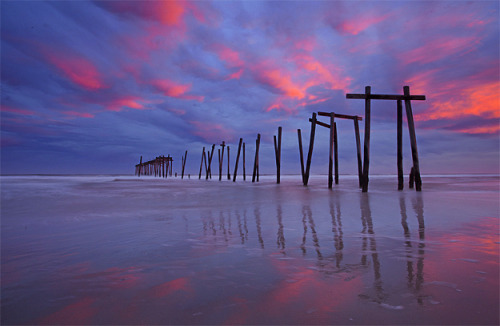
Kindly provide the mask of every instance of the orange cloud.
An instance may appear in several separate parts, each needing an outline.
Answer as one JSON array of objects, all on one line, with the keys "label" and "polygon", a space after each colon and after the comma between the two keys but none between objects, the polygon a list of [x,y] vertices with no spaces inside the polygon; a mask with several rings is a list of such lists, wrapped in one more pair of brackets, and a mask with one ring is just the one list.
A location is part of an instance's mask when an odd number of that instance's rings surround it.
[{"label": "orange cloud", "polygon": [[[453,82],[449,82],[443,86],[436,86],[434,81],[435,75],[439,74],[439,70],[431,70],[416,76],[411,79],[407,80],[407,84],[411,85],[412,93],[428,94],[429,107],[423,112],[415,114],[415,121],[439,121],[437,120],[450,121],[466,120],[474,117],[478,117],[484,120],[481,125],[455,128],[459,132],[475,134],[481,134],[485,133],[490,134],[498,133],[500,129],[498,122],[500,118],[500,81],[477,81],[472,84],[461,80]],[[475,80],[477,76],[473,76],[469,80]]]},{"label": "orange cloud", "polygon": [[106,106],[106,109],[112,111],[120,111],[125,108],[130,108],[139,110],[146,109],[143,104],[142,104],[138,102],[142,100],[138,97],[132,96],[127,96],[114,100]]},{"label": "orange cloud", "polygon": [[472,51],[474,47],[477,44],[478,40],[472,37],[454,38],[447,37],[434,40],[422,46],[402,54],[400,57],[403,63],[406,64],[418,63],[423,64],[434,62],[448,57],[454,54],[465,51]]}]

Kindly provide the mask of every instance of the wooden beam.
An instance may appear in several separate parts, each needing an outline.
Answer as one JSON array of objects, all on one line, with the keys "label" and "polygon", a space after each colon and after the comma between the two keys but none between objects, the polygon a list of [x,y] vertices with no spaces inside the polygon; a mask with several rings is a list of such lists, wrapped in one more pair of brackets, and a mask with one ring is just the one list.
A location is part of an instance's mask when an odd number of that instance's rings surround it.
[{"label": "wooden beam", "polygon": [[361,189],[362,185],[362,179],[363,181],[362,174],[362,161],[361,150],[360,141],[359,124],[357,119],[355,119],[354,122],[355,139],[356,143],[357,158],[358,172],[358,176],[359,186]]},{"label": "wooden beam", "polygon": [[236,180],[238,166],[240,154],[243,139],[241,138],[240,138],[239,142],[237,155],[236,160],[235,166],[233,174],[233,182],[237,181]]},{"label": "wooden beam", "polygon": [[245,155],[245,142],[243,142],[243,158],[242,156],[243,162],[243,180],[246,181],[246,168],[245,164],[246,160]]},{"label": "wooden beam", "polygon": [[[411,149],[412,151],[413,165],[415,177],[415,185],[416,191],[421,191],[421,186],[422,184],[420,175],[418,155],[416,138],[414,122],[411,105],[411,101],[407,98],[405,101],[406,112],[410,137]],[[410,93],[409,86],[404,86],[403,89],[405,94],[409,99]]]},{"label": "wooden beam", "polygon": [[255,182],[256,178],[258,183],[259,179],[258,175],[259,165],[259,156],[260,138],[261,137],[260,132],[257,136],[256,143],[256,148],[253,173],[252,180],[252,182]]},{"label": "wooden beam", "polygon": [[[320,121],[316,120],[316,124],[326,128],[330,128],[330,125]],[[309,122],[312,122],[313,121],[312,118],[309,118]]]},{"label": "wooden beam", "polygon": [[330,119],[330,123],[329,127],[330,129],[329,148],[329,159],[328,180],[328,188],[331,189],[333,184],[333,168],[334,148],[334,129],[336,128],[330,128],[331,127],[330,126],[334,126],[335,124],[334,120],[336,116],[334,112],[329,113]]},{"label": "wooden beam", "polygon": [[425,95],[398,95],[376,94],[351,94],[350,93],[346,94],[346,99],[367,99],[372,100],[370,99],[379,100],[426,100],[426,99]]},{"label": "wooden beam", "polygon": [[306,187],[309,179],[311,162],[312,161],[312,157],[314,142],[316,124],[317,120],[316,119],[316,113],[313,113],[312,116],[311,130],[310,137],[310,142],[308,152],[307,163],[306,161],[305,182],[304,184]]},{"label": "wooden beam", "polygon": [[[353,120],[357,120],[361,121],[362,119],[362,117],[349,115],[335,113],[335,118],[349,119]],[[322,116],[329,117],[331,112],[318,112],[318,116]]]},{"label": "wooden beam", "polygon": [[337,132],[336,123],[334,123],[334,157],[335,175],[335,184],[339,184],[339,180],[338,153],[338,141]]},{"label": "wooden beam", "polygon": [[205,151],[205,147],[203,147],[201,160],[200,164],[199,175],[199,179],[201,179],[201,176],[203,164],[204,160],[206,160]]},{"label": "wooden beam", "polygon": [[368,188],[369,176],[369,162],[370,140],[370,133],[371,111],[371,104],[370,99],[371,87],[366,85],[365,90],[365,117],[364,140],[364,146],[363,169],[363,179],[362,192],[367,192]]},{"label": "wooden beam", "polygon": [[398,99],[397,104],[397,160],[398,182],[398,190],[404,190],[403,163],[403,152],[402,154],[403,146],[402,132],[403,122],[402,101]]},{"label": "wooden beam", "polygon": [[302,144],[301,129],[297,129],[298,138],[299,150],[300,160],[301,166],[301,170],[302,180],[305,185],[305,177],[304,166],[303,151]]}]

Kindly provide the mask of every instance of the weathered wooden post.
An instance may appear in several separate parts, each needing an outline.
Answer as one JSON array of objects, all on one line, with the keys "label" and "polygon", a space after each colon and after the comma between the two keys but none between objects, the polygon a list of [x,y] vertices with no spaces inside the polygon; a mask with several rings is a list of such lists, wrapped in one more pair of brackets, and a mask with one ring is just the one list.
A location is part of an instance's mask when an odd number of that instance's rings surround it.
[{"label": "weathered wooden post", "polygon": [[415,174],[414,166],[413,168],[412,166],[409,176],[409,188],[412,189],[414,188]]},{"label": "weathered wooden post", "polygon": [[402,100],[397,100],[397,160],[398,182],[398,190],[404,190],[403,162],[403,155],[402,151],[403,147],[402,132],[403,121],[402,114],[403,114],[402,109]]},{"label": "weathered wooden post", "polygon": [[208,167],[206,173],[206,179],[207,181],[210,176],[210,180],[212,176],[211,173],[211,165],[214,152],[215,147],[215,143],[214,145],[213,143],[212,148],[210,153],[208,153]]},{"label": "weathered wooden post", "polygon": [[259,180],[259,171],[258,173],[259,167],[259,155],[260,137],[261,137],[260,132],[257,136],[256,143],[256,148],[254,164],[252,180],[254,183],[257,177],[257,183]]},{"label": "weathered wooden post", "polygon": [[333,170],[334,150],[334,144],[335,140],[334,133],[335,129],[334,126],[335,122],[334,121],[335,117],[335,113],[331,111],[330,116],[330,126],[329,153],[329,160],[328,181],[328,188],[331,189],[333,184]]},{"label": "weathered wooden post", "polygon": [[364,140],[364,145],[363,168],[363,179],[362,192],[367,192],[368,188],[369,176],[369,164],[370,160],[369,156],[370,146],[370,138],[371,116],[371,101],[370,97],[371,91],[371,87],[366,85],[365,90],[365,117]]},{"label": "weathered wooden post", "polygon": [[274,136],[274,145],[276,162],[277,174],[277,184],[280,184],[280,177],[281,157],[281,148],[282,130],[282,126],[278,127],[278,141],[276,136]]},{"label": "weathered wooden post", "polygon": [[227,179],[230,180],[231,180],[230,171],[230,146],[227,146]]},{"label": "weathered wooden post", "polygon": [[219,181],[223,180],[222,179],[223,160],[224,152],[225,142],[223,141],[221,145],[220,146],[222,147],[222,151],[220,155],[219,156]]},{"label": "weathered wooden post", "polygon": [[203,164],[204,160],[206,160],[205,155],[205,147],[203,147],[202,152],[201,160],[200,164],[199,175],[199,179],[201,179],[201,176]]},{"label": "weathered wooden post", "polygon": [[246,163],[245,154],[245,142],[243,142],[243,159],[242,157],[243,161],[243,180],[246,181],[246,170],[245,161]]},{"label": "weathered wooden post", "polygon": [[362,186],[362,158],[361,154],[360,137],[359,129],[358,116],[355,116],[354,123],[355,137],[357,153],[358,173],[358,177],[359,185],[360,189]]},{"label": "weathered wooden post", "polygon": [[299,150],[300,159],[301,167],[301,172],[303,184],[306,185],[305,180],[304,162],[303,155],[302,141],[301,134],[301,129],[297,129],[298,138]]},{"label": "weathered wooden post", "polygon": [[415,185],[416,191],[421,191],[421,187],[422,183],[420,174],[419,165],[417,146],[415,130],[413,115],[411,106],[410,93],[409,86],[404,86],[403,88],[405,99],[405,105],[409,131],[413,162],[414,173],[415,179]]},{"label": "weathered wooden post", "polygon": [[185,167],[187,156],[188,151],[186,149],[184,157],[182,161],[182,168],[181,179],[183,179],[185,168]]},{"label": "weathered wooden post", "polygon": [[242,145],[243,138],[240,138],[239,142],[237,155],[236,160],[233,176],[233,182],[235,182],[236,181],[238,165],[239,161],[240,153]]},{"label": "weathered wooden post", "polygon": [[334,160],[335,172],[334,170],[335,176],[335,184],[339,184],[339,172],[338,153],[338,141],[337,132],[336,123],[333,124],[334,134]]},{"label": "weathered wooden post", "polygon": [[306,164],[305,179],[304,185],[307,186],[310,174],[310,169],[312,158],[313,149],[314,143],[315,131],[317,118],[316,120],[316,113],[313,113],[312,116],[311,129],[310,138],[310,142],[308,151],[308,155]]},{"label": "weathered wooden post", "polygon": [[170,155],[169,153],[168,156],[168,160],[169,160],[171,164],[170,165],[170,176],[172,176],[173,160],[173,159]]},{"label": "weathered wooden post", "polygon": [[140,161],[140,163],[139,168],[138,175],[140,178],[143,163],[142,162],[143,158],[141,154]]}]

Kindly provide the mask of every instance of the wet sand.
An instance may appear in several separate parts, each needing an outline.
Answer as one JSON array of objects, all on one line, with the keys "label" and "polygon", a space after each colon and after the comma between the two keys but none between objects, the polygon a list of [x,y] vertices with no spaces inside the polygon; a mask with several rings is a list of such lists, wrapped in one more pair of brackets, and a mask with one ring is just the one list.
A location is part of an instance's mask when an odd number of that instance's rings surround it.
[{"label": "wet sand", "polygon": [[499,324],[499,176],[424,176],[422,193],[407,189],[397,192],[397,177],[371,177],[369,193],[360,193],[355,176],[341,176],[339,185],[328,191],[326,176],[312,176],[309,187],[302,186],[299,176],[285,176],[277,186],[273,177],[263,177],[259,183],[174,178],[166,179],[108,176],[82,177],[32,176],[3,177],[1,181],[1,324],[393,324]]}]

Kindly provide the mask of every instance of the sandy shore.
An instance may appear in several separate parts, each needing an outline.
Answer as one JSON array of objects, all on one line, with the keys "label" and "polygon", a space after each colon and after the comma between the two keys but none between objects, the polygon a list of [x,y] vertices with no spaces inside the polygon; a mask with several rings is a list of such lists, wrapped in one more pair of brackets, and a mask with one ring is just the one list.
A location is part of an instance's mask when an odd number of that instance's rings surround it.
[{"label": "sandy shore", "polygon": [[369,194],[359,192],[356,176],[341,176],[340,184],[328,191],[326,176],[313,176],[308,187],[302,186],[299,176],[284,176],[280,185],[276,185],[273,177],[262,177],[260,183],[188,179],[162,179],[119,176],[5,176],[1,179],[1,300],[2,324],[375,324],[499,324],[499,176],[424,176],[422,193],[406,189],[398,193],[396,177],[371,177]]}]

